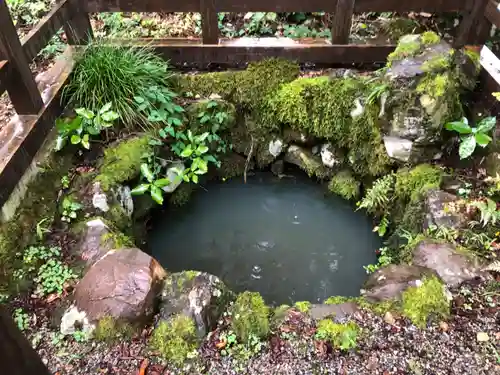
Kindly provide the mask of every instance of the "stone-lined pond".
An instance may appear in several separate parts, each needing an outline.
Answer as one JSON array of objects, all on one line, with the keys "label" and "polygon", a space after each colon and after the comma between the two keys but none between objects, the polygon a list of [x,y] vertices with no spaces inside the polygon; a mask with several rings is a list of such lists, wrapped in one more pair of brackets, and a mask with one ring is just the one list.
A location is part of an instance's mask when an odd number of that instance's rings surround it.
[{"label": "stone-lined pond", "polygon": [[185,206],[168,210],[154,220],[149,240],[152,255],[167,269],[172,272],[190,269],[205,271],[218,276],[234,291],[252,290],[260,292],[268,303],[279,304],[305,300],[316,302],[333,295],[356,296],[366,277],[363,265],[377,262],[375,252],[381,244],[377,235],[373,233],[371,220],[360,211],[356,212],[348,202],[335,196],[325,196],[325,190],[318,184],[303,175],[280,179],[269,173],[259,173],[244,184],[241,178],[222,183],[212,183],[199,190]]}]

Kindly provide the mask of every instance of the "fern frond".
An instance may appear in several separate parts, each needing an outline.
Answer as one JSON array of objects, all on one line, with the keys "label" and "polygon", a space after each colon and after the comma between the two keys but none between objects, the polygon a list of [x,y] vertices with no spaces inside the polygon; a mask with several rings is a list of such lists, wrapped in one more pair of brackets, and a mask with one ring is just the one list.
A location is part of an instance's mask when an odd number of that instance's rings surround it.
[{"label": "fern frond", "polygon": [[388,208],[391,198],[391,194],[394,189],[394,174],[390,174],[376,180],[372,187],[369,189],[367,191],[364,198],[358,203],[358,208],[365,208],[368,212],[372,213],[379,212],[384,212]]},{"label": "fern frond", "polygon": [[500,261],[494,261],[494,262],[490,264],[483,269],[484,271],[488,271],[493,272],[500,273]]}]

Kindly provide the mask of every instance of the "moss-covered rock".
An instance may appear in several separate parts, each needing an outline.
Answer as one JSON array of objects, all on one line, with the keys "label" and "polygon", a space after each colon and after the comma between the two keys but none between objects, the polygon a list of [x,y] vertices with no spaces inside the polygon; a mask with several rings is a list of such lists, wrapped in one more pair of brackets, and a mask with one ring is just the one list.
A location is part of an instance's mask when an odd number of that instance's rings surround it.
[{"label": "moss-covered rock", "polygon": [[181,365],[191,356],[198,346],[198,339],[196,333],[196,326],[192,318],[180,314],[173,317],[167,321],[161,321],[154,330],[150,340],[150,345],[152,349],[158,352],[163,359],[170,361],[177,365]]},{"label": "moss-covered rock", "polygon": [[119,185],[129,181],[137,177],[140,172],[140,166],[143,161],[144,156],[152,151],[152,147],[150,144],[150,136],[143,135],[119,141],[118,143],[107,148],[104,152],[104,156],[99,165],[99,172],[95,179],[100,185],[105,192]]},{"label": "moss-covered rock", "polygon": [[319,179],[325,179],[331,176],[332,170],[323,165],[322,161],[320,156],[315,155],[309,150],[295,145],[291,145],[287,150],[284,159],[285,162],[296,165],[305,172],[311,177],[316,177]]},{"label": "moss-covered rock", "polygon": [[192,195],[195,191],[198,185],[191,183],[182,183],[170,196],[169,201],[174,205],[179,207],[184,205],[188,203]]},{"label": "moss-covered rock", "polygon": [[[216,170],[216,173],[219,178],[223,180],[239,177],[244,175],[246,164],[247,166],[247,159],[241,155],[231,152],[218,157],[221,163],[221,167]],[[253,170],[255,162],[250,161],[248,165],[248,171],[246,172]]]},{"label": "moss-covered rock", "polygon": [[266,337],[269,333],[269,308],[265,303],[262,297],[259,293],[251,292],[247,291],[239,294],[231,310],[232,316],[232,320],[231,325],[238,338],[243,342],[246,342],[253,336],[260,338]]},{"label": "moss-covered rock", "polygon": [[357,180],[349,170],[344,170],[336,173],[330,181],[328,187],[329,191],[333,193],[338,195],[347,200],[356,200],[359,198],[360,192],[361,183]]},{"label": "moss-covered rock", "polygon": [[447,318],[450,313],[450,302],[446,295],[446,290],[444,284],[436,277],[429,277],[424,279],[420,285],[408,288],[402,295],[402,313],[412,321],[416,325],[424,329],[428,321],[431,317],[440,318]]},{"label": "moss-covered rock", "polygon": [[172,316],[180,314],[187,316],[195,322],[195,327],[197,334],[200,338],[204,336],[216,326],[218,320],[229,304],[234,298],[233,294],[219,278],[209,274],[196,271],[184,271],[184,272],[169,274],[165,281],[164,286],[160,299],[160,315],[163,320],[167,321]]},{"label": "moss-covered rock", "polygon": [[116,320],[112,317],[108,316],[103,318],[99,320],[93,332],[93,337],[98,341],[110,343],[125,339],[131,339],[134,334],[136,330],[129,322]]},{"label": "moss-covered rock", "polygon": [[307,313],[310,309],[311,307],[311,303],[308,301],[299,301],[295,303],[294,306],[297,310],[303,313]]}]

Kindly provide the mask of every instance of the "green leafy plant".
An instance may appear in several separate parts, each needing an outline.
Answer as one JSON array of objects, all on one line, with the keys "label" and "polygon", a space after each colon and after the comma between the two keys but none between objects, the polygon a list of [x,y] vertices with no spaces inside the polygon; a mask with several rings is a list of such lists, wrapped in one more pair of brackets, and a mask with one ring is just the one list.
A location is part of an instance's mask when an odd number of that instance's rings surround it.
[{"label": "green leafy plant", "polygon": [[75,110],[77,116],[73,119],[60,119],[56,120],[56,124],[59,134],[57,138],[55,147],[56,151],[60,150],[66,145],[69,139],[71,144],[75,145],[79,144],[86,149],[90,149],[90,137],[98,135],[104,130],[113,126],[113,121],[117,120],[119,116],[117,113],[111,110],[112,105],[111,101],[98,110],[97,114],[90,110],[83,108],[79,108]]},{"label": "green leafy plant", "polygon": [[20,279],[26,279],[32,276],[36,286],[35,293],[41,296],[45,296],[54,293],[61,294],[63,291],[67,282],[77,277],[75,273],[66,265],[62,261],[62,255],[60,247],[30,246],[22,253],[22,259],[23,267],[15,272],[14,276]]},{"label": "green leafy plant", "polygon": [[233,147],[230,145],[228,146],[224,140],[217,133],[223,128],[224,128],[229,119],[230,116],[228,112],[224,110],[218,102],[214,100],[209,100],[206,105],[205,110],[201,111],[197,115],[199,123],[202,125],[210,125],[210,131],[207,140],[209,143],[213,142],[217,142],[217,152],[226,153],[228,148],[230,149]]},{"label": "green leafy plant", "polygon": [[65,197],[63,200],[62,205],[62,209],[61,220],[68,223],[77,218],[77,213],[81,210],[83,206],[79,203],[74,201],[69,197]]},{"label": "green leafy plant", "polygon": [[356,347],[357,343],[357,337],[359,333],[359,328],[357,324],[353,322],[349,322],[345,324],[339,324],[335,323],[330,319],[324,319],[319,321],[316,334],[317,339],[329,341],[332,345],[335,348],[347,351]]},{"label": "green leafy plant", "polygon": [[240,36],[247,35],[271,35],[273,32],[271,25],[276,21],[277,15],[276,13],[267,12],[247,12],[244,17],[244,27],[238,31]]},{"label": "green leafy plant", "polygon": [[7,0],[6,2],[8,6],[11,13],[12,18],[15,25],[33,25],[37,23],[43,16],[43,15],[49,11],[51,4],[51,0]]},{"label": "green leafy plant", "polygon": [[364,198],[357,204],[359,209],[365,208],[370,213],[384,212],[388,207],[391,198],[391,194],[394,189],[394,174],[389,174],[376,180],[372,187],[369,189],[367,191]]},{"label": "green leafy plant", "polygon": [[45,234],[50,233],[50,227],[48,226],[44,226],[45,223],[51,219],[49,218],[44,218],[37,222],[36,227],[37,238],[41,241],[44,238]]},{"label": "green leafy plant", "polygon": [[142,195],[149,192],[153,200],[160,205],[163,204],[164,199],[163,195],[164,193],[162,188],[169,185],[172,182],[166,178],[158,178],[159,172],[158,168],[151,169],[147,163],[143,163],[140,168],[142,177],[146,182],[140,184],[134,188],[131,192],[132,195]]},{"label": "green leafy plant", "polygon": [[380,268],[388,265],[392,263],[393,262],[393,258],[388,247],[383,247],[378,250],[378,259],[377,264],[371,264],[363,267],[368,275],[374,272]]},{"label": "green leafy plant", "polygon": [[387,216],[383,216],[379,224],[373,229],[374,233],[376,231],[380,237],[383,237],[385,235],[390,224],[389,220]]},{"label": "green leafy plant", "polygon": [[156,87],[155,95],[159,92],[164,93],[162,89],[168,87],[170,76],[168,63],[147,47],[129,47],[105,44],[104,42],[91,42],[77,59],[70,81],[63,90],[63,98],[76,107],[84,106],[95,113],[107,103],[113,103],[115,109],[125,126],[133,127],[137,125],[150,126],[148,118],[150,113],[139,110],[142,103],[138,103],[135,98],[148,98],[148,93],[151,89]]},{"label": "green leafy plant", "polygon": [[178,95],[166,87],[162,86],[152,86],[141,95],[134,96],[134,101],[137,106],[137,110],[145,116],[150,123],[163,123],[172,126],[178,126],[182,125],[182,114],[185,110],[179,105],[172,100]]},{"label": "green leafy plant", "polygon": [[478,208],[481,214],[481,218],[480,220],[484,227],[490,224],[495,225],[500,219],[500,211],[497,210],[497,206],[496,202],[489,198],[485,198],[485,200],[475,201],[470,204],[472,206]]},{"label": "green leafy plant", "polygon": [[17,326],[20,331],[24,331],[29,327],[30,321],[29,315],[21,308],[18,308],[14,310],[13,319]]},{"label": "green leafy plant", "polygon": [[61,178],[61,185],[63,189],[68,189],[70,185],[70,179],[68,175],[66,175]]},{"label": "green leafy plant", "polygon": [[82,343],[88,341],[89,337],[88,336],[85,332],[78,330],[72,334],[73,339],[77,342]]},{"label": "green leafy plant", "polygon": [[445,128],[450,131],[454,131],[458,133],[460,137],[459,155],[462,160],[471,156],[475,150],[477,145],[485,147],[493,140],[488,134],[496,125],[496,117],[488,117],[481,120],[477,125],[477,127],[471,127],[467,118],[463,117],[461,120],[452,122],[445,124]]}]

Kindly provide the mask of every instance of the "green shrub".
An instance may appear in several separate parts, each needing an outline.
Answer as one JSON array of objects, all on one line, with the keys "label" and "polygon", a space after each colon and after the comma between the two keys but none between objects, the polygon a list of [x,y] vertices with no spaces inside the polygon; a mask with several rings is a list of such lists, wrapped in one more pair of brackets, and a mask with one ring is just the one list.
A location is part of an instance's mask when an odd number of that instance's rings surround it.
[{"label": "green shrub", "polygon": [[324,319],[319,321],[317,326],[316,337],[319,339],[329,341],[335,349],[347,350],[355,348],[357,339],[360,329],[356,323],[352,322],[341,324],[334,323],[331,319]]},{"label": "green shrub", "polygon": [[294,307],[298,310],[303,313],[307,313],[310,309],[311,307],[311,303],[308,301],[299,301],[294,304]]},{"label": "green shrub", "polygon": [[246,291],[239,295],[232,308],[232,328],[242,342],[246,342],[253,336],[260,338],[263,338],[267,336],[269,332],[269,308],[265,303],[261,295],[258,293]]},{"label": "green shrub", "polygon": [[153,350],[158,351],[163,359],[170,361],[178,365],[182,365],[187,358],[196,350],[197,346],[196,328],[192,319],[184,315],[178,315],[167,321],[162,321],[154,330],[152,335],[150,344]]},{"label": "green shrub", "polygon": [[447,318],[450,314],[450,304],[445,293],[445,287],[441,281],[436,277],[424,278],[421,286],[408,288],[402,295],[402,309],[403,315],[407,317],[417,326],[424,329],[430,317],[434,316],[440,318]]},{"label": "green shrub", "polygon": [[358,198],[360,193],[360,182],[356,180],[352,174],[349,171],[345,170],[338,173],[333,177],[328,186],[329,190],[333,193],[338,195],[347,200],[353,200]]},{"label": "green shrub", "polygon": [[134,100],[134,96],[148,97],[148,89],[167,87],[170,75],[167,62],[155,54],[148,47],[130,47],[106,45],[99,42],[92,42],[76,60],[76,64],[68,84],[63,91],[63,97],[73,106],[86,108],[96,113],[107,103],[112,103],[113,107],[127,126],[144,125],[149,121],[144,114],[138,111],[138,105]]},{"label": "green shrub", "polygon": [[124,339],[131,338],[134,333],[134,328],[130,324],[126,322],[122,322],[118,321],[110,316],[107,316],[99,320],[93,333],[94,338],[98,341],[109,342],[109,343],[114,342],[120,339]]}]

